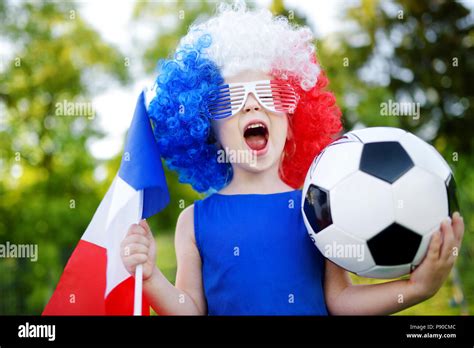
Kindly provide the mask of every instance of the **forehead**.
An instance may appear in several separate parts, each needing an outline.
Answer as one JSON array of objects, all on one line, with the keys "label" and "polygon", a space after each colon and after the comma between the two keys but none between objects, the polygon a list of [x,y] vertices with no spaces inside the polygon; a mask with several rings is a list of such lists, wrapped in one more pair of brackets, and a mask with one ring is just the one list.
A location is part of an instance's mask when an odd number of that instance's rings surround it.
[{"label": "forehead", "polygon": [[225,78],[225,83],[231,83],[246,82],[271,79],[272,75],[269,74],[262,71],[254,70],[246,70],[234,75],[227,78]]}]

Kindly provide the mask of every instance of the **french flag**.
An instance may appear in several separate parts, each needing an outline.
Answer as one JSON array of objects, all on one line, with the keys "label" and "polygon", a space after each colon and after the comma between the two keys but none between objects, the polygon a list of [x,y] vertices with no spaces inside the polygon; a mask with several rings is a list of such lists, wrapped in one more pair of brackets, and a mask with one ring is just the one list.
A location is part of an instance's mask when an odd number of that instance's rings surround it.
[{"label": "french flag", "polygon": [[[43,315],[132,315],[134,311],[134,279],[125,268],[120,257],[120,245],[131,225],[151,216],[163,209],[169,203],[169,195],[160,155],[146,110],[145,93],[142,91],[138,100],[132,122],[129,130],[120,168],[109,189],[94,215],[93,218],[70,258],[51,298],[43,311]],[[142,304],[142,313],[149,314],[149,305],[144,297]]]}]

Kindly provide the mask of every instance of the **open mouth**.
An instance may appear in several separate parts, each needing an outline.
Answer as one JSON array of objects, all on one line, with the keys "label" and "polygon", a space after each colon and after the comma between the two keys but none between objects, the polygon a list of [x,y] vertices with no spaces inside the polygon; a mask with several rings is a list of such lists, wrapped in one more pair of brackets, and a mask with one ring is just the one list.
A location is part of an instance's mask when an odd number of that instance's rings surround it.
[{"label": "open mouth", "polygon": [[262,150],[266,147],[268,140],[269,133],[267,128],[265,124],[261,122],[255,121],[257,122],[250,122],[246,127],[244,131],[244,137],[247,144],[251,150],[257,151]]}]

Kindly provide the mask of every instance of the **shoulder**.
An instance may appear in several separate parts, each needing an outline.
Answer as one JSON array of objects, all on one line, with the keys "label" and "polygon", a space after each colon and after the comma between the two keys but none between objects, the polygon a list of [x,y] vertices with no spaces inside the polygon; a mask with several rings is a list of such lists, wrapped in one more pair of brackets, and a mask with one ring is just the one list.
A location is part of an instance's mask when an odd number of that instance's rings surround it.
[{"label": "shoulder", "polygon": [[176,232],[176,241],[184,240],[188,240],[190,239],[194,241],[194,203],[184,209],[180,214],[177,221]]},{"label": "shoulder", "polygon": [[186,222],[190,220],[192,221],[194,216],[194,208],[195,204],[191,204],[184,209],[183,210],[180,214],[178,218],[178,223],[181,219],[182,222]]}]

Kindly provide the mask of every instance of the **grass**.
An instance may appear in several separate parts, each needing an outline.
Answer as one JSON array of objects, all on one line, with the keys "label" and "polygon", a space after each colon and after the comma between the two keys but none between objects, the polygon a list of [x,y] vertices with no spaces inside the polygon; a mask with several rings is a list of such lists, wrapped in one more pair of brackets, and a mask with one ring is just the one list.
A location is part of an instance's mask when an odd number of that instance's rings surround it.
[{"label": "grass", "polygon": [[[396,315],[460,315],[461,311],[460,307],[451,305],[453,296],[453,285],[449,279],[442,287],[435,296],[430,299],[400,312]],[[155,235],[157,246],[157,259],[158,266],[167,279],[174,284],[176,273],[176,259],[174,245],[174,234],[163,232]],[[370,284],[383,282],[383,280],[378,280],[363,278],[354,275],[350,275],[354,284]],[[471,305],[469,309],[469,313],[474,313],[474,305],[471,300]]]}]

